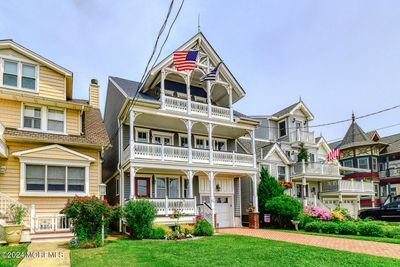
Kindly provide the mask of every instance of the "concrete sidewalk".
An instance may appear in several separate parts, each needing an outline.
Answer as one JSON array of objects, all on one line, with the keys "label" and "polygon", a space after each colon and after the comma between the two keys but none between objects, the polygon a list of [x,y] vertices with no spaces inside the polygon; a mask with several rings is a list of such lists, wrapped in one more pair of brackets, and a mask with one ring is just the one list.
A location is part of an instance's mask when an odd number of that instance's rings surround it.
[{"label": "concrete sidewalk", "polygon": [[400,244],[389,243],[369,241],[351,239],[312,235],[301,234],[284,232],[261,229],[237,228],[224,228],[217,231],[220,233],[232,234],[262,238],[280,241],[283,241],[300,244],[327,248],[352,252],[361,253],[394,258],[400,258]]},{"label": "concrete sidewalk", "polygon": [[39,242],[35,243],[31,243],[28,247],[28,256],[23,259],[17,267],[54,267],[65,267],[70,266],[70,252],[68,247],[68,243],[64,242]]}]

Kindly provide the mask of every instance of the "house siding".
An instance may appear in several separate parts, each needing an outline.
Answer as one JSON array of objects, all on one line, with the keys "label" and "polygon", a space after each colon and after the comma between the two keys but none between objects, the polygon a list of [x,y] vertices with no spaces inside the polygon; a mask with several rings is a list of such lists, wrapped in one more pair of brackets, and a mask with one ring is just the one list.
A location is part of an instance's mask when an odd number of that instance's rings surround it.
[{"label": "house siding", "polygon": [[62,100],[66,100],[66,85],[65,76],[62,75],[44,66],[40,66],[39,77],[39,96],[53,99]]}]

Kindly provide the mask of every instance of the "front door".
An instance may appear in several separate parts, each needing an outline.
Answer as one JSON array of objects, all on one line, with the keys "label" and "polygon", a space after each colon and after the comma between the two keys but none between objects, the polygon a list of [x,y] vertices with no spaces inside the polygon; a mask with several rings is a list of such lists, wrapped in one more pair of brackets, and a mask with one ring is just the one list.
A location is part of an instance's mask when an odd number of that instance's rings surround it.
[{"label": "front door", "polygon": [[139,198],[150,198],[150,178],[144,178],[136,177],[135,180],[135,187],[136,197]]},{"label": "front door", "polygon": [[233,216],[232,201],[232,197],[222,196],[216,196],[215,199],[215,209],[216,215],[217,227],[233,227]]}]

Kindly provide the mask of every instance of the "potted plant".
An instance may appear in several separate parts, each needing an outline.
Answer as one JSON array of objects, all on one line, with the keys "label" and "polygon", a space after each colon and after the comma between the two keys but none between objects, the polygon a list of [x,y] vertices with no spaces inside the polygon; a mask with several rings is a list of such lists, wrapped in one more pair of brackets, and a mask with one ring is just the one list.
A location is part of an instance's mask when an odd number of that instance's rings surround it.
[{"label": "potted plant", "polygon": [[5,238],[8,244],[12,246],[17,245],[18,245],[21,238],[22,231],[23,225],[22,226],[23,220],[24,218],[27,213],[27,209],[24,207],[20,205],[14,204],[10,204],[9,216],[11,224],[8,224],[4,225]]}]

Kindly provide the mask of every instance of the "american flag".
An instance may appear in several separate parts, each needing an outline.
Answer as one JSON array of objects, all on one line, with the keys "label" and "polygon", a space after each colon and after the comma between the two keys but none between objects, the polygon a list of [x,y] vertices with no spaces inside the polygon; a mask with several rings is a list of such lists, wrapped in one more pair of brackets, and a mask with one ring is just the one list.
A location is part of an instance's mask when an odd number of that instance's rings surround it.
[{"label": "american flag", "polygon": [[328,155],[327,160],[329,161],[333,161],[331,160],[335,159],[340,156],[340,145],[336,146],[333,150],[328,153]]},{"label": "american flag", "polygon": [[221,62],[212,70],[212,71],[207,74],[203,75],[200,79],[200,81],[209,81],[216,80],[217,75],[219,66],[220,66]]},{"label": "american flag", "polygon": [[193,70],[196,66],[196,62],[198,54],[198,51],[175,51],[173,56],[174,64],[176,68],[178,71],[187,70]]}]

